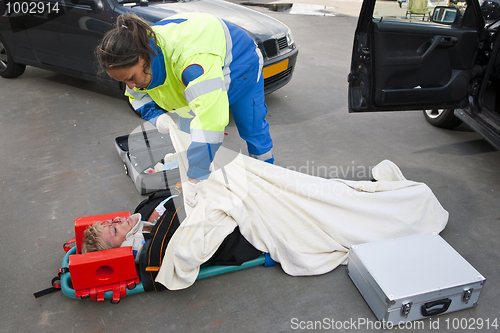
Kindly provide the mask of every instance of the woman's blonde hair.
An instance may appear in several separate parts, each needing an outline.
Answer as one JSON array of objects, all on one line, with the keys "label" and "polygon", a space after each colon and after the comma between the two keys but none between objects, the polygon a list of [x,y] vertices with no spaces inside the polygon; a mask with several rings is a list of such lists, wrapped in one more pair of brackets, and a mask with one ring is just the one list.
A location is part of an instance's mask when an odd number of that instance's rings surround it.
[{"label": "woman's blonde hair", "polygon": [[113,248],[102,239],[101,234],[102,229],[100,227],[102,222],[95,222],[94,224],[89,226],[84,232],[84,237],[82,245],[82,253],[86,253],[110,249]]}]

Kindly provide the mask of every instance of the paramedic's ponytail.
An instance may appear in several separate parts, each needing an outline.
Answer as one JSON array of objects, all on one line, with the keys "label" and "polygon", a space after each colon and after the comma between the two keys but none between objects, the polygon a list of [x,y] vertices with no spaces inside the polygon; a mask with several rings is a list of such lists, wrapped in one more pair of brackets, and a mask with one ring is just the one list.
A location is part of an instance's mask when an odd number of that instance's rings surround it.
[{"label": "paramedic's ponytail", "polygon": [[144,57],[146,61],[145,70],[148,68],[151,62],[151,56],[154,52],[149,42],[152,37],[156,49],[157,41],[156,36],[150,25],[133,13],[126,13],[118,17],[115,28],[107,32],[102,40],[96,49],[96,57],[99,63],[101,70],[105,71],[111,68],[129,68],[137,64],[140,56]]}]

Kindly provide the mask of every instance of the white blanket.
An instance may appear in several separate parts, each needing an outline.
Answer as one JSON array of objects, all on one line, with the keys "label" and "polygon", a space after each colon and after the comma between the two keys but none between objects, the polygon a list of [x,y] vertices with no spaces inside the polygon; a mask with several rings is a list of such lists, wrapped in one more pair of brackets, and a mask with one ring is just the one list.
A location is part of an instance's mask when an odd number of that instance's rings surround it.
[{"label": "white blanket", "polygon": [[[225,238],[238,225],[243,236],[257,249],[270,254],[271,258],[280,263],[286,273],[294,276],[324,274],[345,262],[350,245],[419,234],[443,231],[449,217],[427,185],[405,179],[398,167],[388,160],[383,161],[371,171],[377,182],[363,181],[329,180],[304,174],[256,160],[221,147],[216,155],[212,174],[204,183],[206,193],[193,210],[186,207],[187,217],[173,236],[168,246],[156,281],[173,290],[189,287],[196,280],[200,266],[212,256]],[[190,143],[190,135],[179,131],[173,122],[170,127],[170,134],[176,151],[180,153],[179,164],[182,180],[186,182],[187,161],[185,153]]]}]

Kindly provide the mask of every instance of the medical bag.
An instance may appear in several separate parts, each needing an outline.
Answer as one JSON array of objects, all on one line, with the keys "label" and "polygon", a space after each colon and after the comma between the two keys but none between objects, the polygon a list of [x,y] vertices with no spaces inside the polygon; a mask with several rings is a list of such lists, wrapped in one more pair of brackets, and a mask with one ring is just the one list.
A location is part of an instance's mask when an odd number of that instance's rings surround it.
[{"label": "medical bag", "polygon": [[385,323],[386,327],[395,326],[405,322],[427,318],[437,315],[474,307],[478,304],[478,299],[486,279],[436,233],[431,233],[357,245],[353,245],[350,249],[347,270],[350,277],[378,320]]},{"label": "medical bag", "polygon": [[[169,163],[165,163],[164,159],[167,154],[175,154],[175,150],[171,141],[169,134],[161,134],[155,129],[147,130],[143,129],[142,131],[120,136],[115,139],[115,145],[119,156],[124,163],[125,172],[131,179],[134,183],[136,188],[142,195],[161,190],[169,189],[173,189],[180,180],[179,168],[174,166],[166,167]],[[155,167],[160,163],[164,164],[165,168],[155,171]]]}]

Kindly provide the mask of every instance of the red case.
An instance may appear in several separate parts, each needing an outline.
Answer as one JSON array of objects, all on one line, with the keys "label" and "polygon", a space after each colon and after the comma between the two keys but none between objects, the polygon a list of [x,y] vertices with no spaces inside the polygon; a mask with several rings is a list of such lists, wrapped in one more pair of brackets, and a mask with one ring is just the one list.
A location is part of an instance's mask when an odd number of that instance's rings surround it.
[{"label": "red case", "polygon": [[132,254],[132,247],[123,247],[113,249],[83,254],[78,254],[69,256],[69,268],[72,280],[73,288],[77,290],[116,283],[135,279],[137,275],[134,258]]}]

